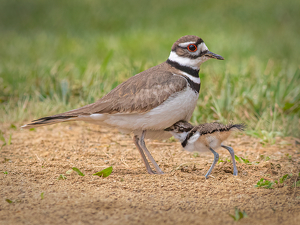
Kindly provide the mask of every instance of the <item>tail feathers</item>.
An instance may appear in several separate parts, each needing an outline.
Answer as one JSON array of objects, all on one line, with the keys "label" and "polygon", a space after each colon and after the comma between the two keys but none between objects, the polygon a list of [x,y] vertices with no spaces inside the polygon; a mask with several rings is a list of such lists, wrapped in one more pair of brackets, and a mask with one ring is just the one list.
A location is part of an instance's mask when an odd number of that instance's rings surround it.
[{"label": "tail feathers", "polygon": [[35,120],[28,124],[22,126],[22,128],[25,128],[28,129],[43,126],[54,124],[62,122],[70,121],[75,119],[75,116],[55,116],[51,117],[45,117]]},{"label": "tail feathers", "polygon": [[245,130],[247,126],[246,125],[242,123],[243,124],[231,124],[230,126],[230,130],[233,129],[239,130],[240,131],[244,131]]}]

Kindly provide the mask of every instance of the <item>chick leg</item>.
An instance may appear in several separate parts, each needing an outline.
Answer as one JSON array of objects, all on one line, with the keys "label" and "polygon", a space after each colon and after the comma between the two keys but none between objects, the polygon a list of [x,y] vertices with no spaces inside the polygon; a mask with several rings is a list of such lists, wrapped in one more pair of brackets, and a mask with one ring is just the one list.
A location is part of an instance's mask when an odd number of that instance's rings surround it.
[{"label": "chick leg", "polygon": [[236,176],[238,175],[238,171],[236,165],[235,156],[233,148],[232,148],[228,146],[222,145],[220,146],[228,150],[231,156],[233,164],[233,170],[234,168],[233,173],[233,175]]},{"label": "chick leg", "polygon": [[213,169],[219,158],[219,154],[211,148],[210,149],[211,151],[214,155],[214,160],[209,170],[205,176],[206,179],[208,179],[208,177],[211,173]]}]

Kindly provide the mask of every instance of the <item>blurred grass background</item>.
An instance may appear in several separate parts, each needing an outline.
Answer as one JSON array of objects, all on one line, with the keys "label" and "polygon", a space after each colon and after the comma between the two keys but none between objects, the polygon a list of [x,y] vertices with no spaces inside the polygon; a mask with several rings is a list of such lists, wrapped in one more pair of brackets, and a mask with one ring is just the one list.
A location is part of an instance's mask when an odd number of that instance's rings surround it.
[{"label": "blurred grass background", "polygon": [[198,103],[191,122],[196,123],[215,121],[227,122],[231,120],[235,122],[245,122],[248,126],[248,133],[266,139],[279,135],[300,137],[300,55],[299,0],[281,1],[277,0],[253,1],[228,0],[224,1],[208,1],[176,0],[172,1],[144,0],[118,0],[106,1],[102,0],[68,1],[22,0],[0,0],[0,122],[21,124],[37,118],[65,111],[94,102],[122,82],[139,72],[165,61],[168,57],[172,45],[179,37],[189,34],[202,37],[211,51],[224,56],[226,61],[211,60],[202,65],[200,75],[202,84]]}]

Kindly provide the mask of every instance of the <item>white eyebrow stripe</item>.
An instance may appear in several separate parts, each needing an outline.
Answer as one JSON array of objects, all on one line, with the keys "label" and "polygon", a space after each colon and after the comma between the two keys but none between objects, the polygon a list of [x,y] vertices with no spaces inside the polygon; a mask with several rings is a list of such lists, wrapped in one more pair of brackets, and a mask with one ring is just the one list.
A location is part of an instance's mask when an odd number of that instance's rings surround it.
[{"label": "white eyebrow stripe", "polygon": [[178,44],[178,46],[182,47],[186,47],[191,44],[195,44],[195,42],[186,42]]},{"label": "white eyebrow stripe", "polygon": [[198,46],[201,51],[201,52],[208,51],[209,50],[205,43],[203,41],[202,43],[198,45]]}]

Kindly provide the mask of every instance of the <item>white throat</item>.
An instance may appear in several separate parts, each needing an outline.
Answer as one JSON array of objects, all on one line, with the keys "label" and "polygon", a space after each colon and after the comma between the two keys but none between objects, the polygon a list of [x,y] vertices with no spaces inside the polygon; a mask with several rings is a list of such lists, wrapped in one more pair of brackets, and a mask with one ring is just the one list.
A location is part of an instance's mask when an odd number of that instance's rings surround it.
[{"label": "white throat", "polygon": [[204,56],[194,59],[186,57],[178,56],[176,52],[172,51],[171,52],[169,56],[169,60],[172,61],[176,62],[181,65],[184,66],[190,67],[196,70],[199,70],[201,64],[209,59],[210,59],[210,57]]},{"label": "white throat", "polygon": [[188,134],[188,132],[177,133],[177,132],[170,131],[170,132],[174,137],[174,138],[178,140],[182,143],[186,138],[186,137]]}]

